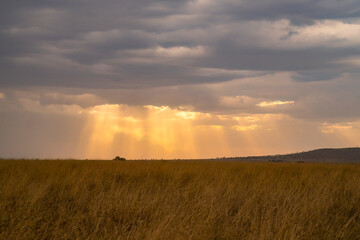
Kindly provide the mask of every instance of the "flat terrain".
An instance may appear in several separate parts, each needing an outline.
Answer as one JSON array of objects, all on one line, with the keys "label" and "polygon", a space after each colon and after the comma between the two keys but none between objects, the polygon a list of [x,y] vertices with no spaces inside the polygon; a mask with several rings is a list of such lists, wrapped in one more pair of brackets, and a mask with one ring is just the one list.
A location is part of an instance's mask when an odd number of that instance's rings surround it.
[{"label": "flat terrain", "polygon": [[159,161],[150,162],[140,161],[133,162],[95,161],[8,161],[2,160],[0,166],[0,239],[190,239],[343,239],[360,239],[360,165],[281,163],[246,163],[242,162],[188,161],[171,162]]}]

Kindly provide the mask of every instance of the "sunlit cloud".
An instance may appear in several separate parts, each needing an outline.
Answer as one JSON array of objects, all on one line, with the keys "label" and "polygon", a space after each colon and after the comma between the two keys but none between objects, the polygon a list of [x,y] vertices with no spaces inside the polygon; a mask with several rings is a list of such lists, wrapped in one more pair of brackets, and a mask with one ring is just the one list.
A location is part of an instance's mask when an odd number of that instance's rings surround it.
[{"label": "sunlit cloud", "polygon": [[127,50],[126,53],[134,56],[143,57],[166,57],[171,58],[192,57],[197,57],[206,54],[206,52],[205,47],[201,46],[192,47],[192,48],[184,46],[179,46],[166,48],[159,46],[156,47],[147,49],[133,50]]},{"label": "sunlit cloud", "polygon": [[196,71],[197,74],[203,76],[245,76],[249,77],[259,75],[264,73],[259,71],[241,70],[222,69],[220,68],[197,68]]},{"label": "sunlit cloud", "polygon": [[262,102],[257,104],[257,106],[264,107],[273,107],[281,105],[293,104],[296,102],[292,101],[264,101]]},{"label": "sunlit cloud", "polygon": [[197,125],[196,128],[204,130],[208,129],[221,130],[225,127],[221,125]]},{"label": "sunlit cloud", "polygon": [[196,57],[197,56],[201,56],[205,54],[206,52],[204,47],[203,46],[199,46],[191,48],[182,46],[173,47],[169,48],[165,48],[157,46],[154,50],[155,55],[166,57],[182,57],[186,56],[187,57],[192,56]]},{"label": "sunlit cloud", "polygon": [[192,119],[197,118],[195,117],[199,114],[195,112],[177,112],[175,115],[184,119]]},{"label": "sunlit cloud", "polygon": [[331,134],[337,132],[337,131],[350,130],[354,127],[353,126],[351,123],[339,123],[337,124],[323,123],[321,127],[320,126],[320,131],[325,134]]},{"label": "sunlit cloud", "polygon": [[169,47],[167,48],[160,46],[145,49],[125,50],[121,50],[116,53],[118,57],[108,61],[111,64],[117,64],[118,62],[129,63],[144,63],[148,64],[159,63],[166,64],[170,61],[175,61],[183,59],[199,58],[205,56],[207,53],[206,47],[199,45],[200,46],[191,47],[183,46]]},{"label": "sunlit cloud", "polygon": [[4,94],[0,92],[0,99],[4,99],[5,98],[5,94]]},{"label": "sunlit cloud", "polygon": [[353,66],[359,67],[360,65],[360,58],[358,57],[350,57],[348,58],[347,58],[337,61],[337,63]]}]

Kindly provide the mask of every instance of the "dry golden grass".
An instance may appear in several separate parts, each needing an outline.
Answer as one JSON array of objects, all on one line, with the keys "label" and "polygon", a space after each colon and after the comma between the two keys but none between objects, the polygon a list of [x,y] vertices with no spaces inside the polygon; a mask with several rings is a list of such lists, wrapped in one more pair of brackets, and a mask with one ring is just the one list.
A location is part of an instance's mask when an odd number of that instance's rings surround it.
[{"label": "dry golden grass", "polygon": [[360,165],[293,164],[221,162],[131,162],[72,161],[0,161],[0,239],[255,239],[360,239]]}]

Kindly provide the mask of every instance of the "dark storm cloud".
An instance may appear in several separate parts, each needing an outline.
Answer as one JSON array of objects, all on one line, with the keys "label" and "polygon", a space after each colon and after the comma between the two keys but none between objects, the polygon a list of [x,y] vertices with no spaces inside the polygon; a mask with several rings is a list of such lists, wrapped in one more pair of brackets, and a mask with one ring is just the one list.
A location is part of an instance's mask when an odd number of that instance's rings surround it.
[{"label": "dark storm cloud", "polygon": [[341,71],[332,71],[330,70],[326,72],[322,71],[312,71],[298,72],[298,75],[294,76],[294,79],[300,81],[321,81],[330,80],[338,77],[341,76]]},{"label": "dark storm cloud", "polygon": [[262,1],[264,0],[247,0],[243,1],[232,1],[228,4],[222,4],[222,2],[218,2],[216,6],[216,12],[222,12],[225,14],[234,16],[239,19],[253,19],[251,20],[262,19],[273,20],[286,18],[290,20],[295,24],[311,24],[315,19],[320,19],[350,18],[359,16],[360,9],[359,8],[359,4],[356,0],[342,1],[331,1],[324,0],[320,1],[308,0],[297,0],[293,1],[279,0]]},{"label": "dark storm cloud", "polygon": [[[260,1],[121,1],[110,0],[38,1],[8,1],[2,4],[0,12],[0,47],[1,75],[0,86],[60,86],[90,88],[135,88],[225,81],[245,76],[241,74],[209,76],[199,76],[198,68],[214,68],[238,70],[271,71],[302,71],[296,80],[306,81],[310,78],[314,81],[327,79],[328,73],[320,73],[337,67],[337,61],[352,56],[359,56],[359,48],[353,44],[345,44],[350,40],[343,36],[331,36],[321,44],[315,41],[312,45],[307,43],[313,39],[302,38],[302,31],[308,26],[316,26],[316,20],[335,20],[339,22],[347,21],[360,16],[360,5],[358,1],[347,0],[341,1],[286,1],[282,0]],[[320,72],[310,77],[302,72],[309,70]],[[189,54],[199,48],[203,50],[197,54]],[[277,35],[270,38],[274,31]],[[281,23],[286,18],[289,22]],[[275,27],[275,31],[269,29]]]}]

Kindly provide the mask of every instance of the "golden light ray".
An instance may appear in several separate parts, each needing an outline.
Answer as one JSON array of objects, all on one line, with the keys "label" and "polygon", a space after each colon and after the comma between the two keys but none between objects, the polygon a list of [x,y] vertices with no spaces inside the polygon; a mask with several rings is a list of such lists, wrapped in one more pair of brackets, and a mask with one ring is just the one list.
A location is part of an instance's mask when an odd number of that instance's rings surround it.
[{"label": "golden light ray", "polygon": [[360,122],[348,122],[344,123],[337,123],[333,124],[327,123],[323,123],[320,128],[320,131],[324,134],[328,135],[332,135],[334,138],[341,139],[343,143],[344,141],[344,146],[351,146],[355,144],[360,144]]},{"label": "golden light ray", "polygon": [[221,125],[200,125],[195,128],[197,139],[197,146],[202,149],[201,157],[211,158],[229,156],[230,150],[227,138],[225,132],[225,127]]},{"label": "golden light ray", "polygon": [[[83,139],[88,142],[85,155],[91,158],[112,158],[117,155],[128,158],[137,159],[141,158],[151,159],[198,158],[272,154],[280,152],[284,153],[284,145],[287,151],[296,150],[292,141],[302,134],[297,129],[293,129],[293,119],[283,114],[272,114],[220,115],[190,111],[192,108],[182,109],[174,109],[167,106],[130,106],[113,104],[115,105],[99,105],[85,110],[88,117],[88,122],[84,128],[85,133]],[[351,123],[346,125],[322,125],[323,134],[333,135],[337,138],[334,144],[340,141],[349,145],[360,142],[360,124]],[[300,125],[309,130],[317,126],[296,121],[295,125]],[[288,136],[290,130],[292,135]]]},{"label": "golden light ray", "polygon": [[148,142],[152,145],[156,146],[148,150],[148,154],[162,158],[168,157],[175,158],[180,155],[183,156],[189,156],[196,155],[194,143],[194,135],[192,129],[192,121],[195,117],[195,113],[179,111],[177,110],[171,109],[165,106],[160,107],[154,106],[146,106],[148,113],[146,121],[147,125],[147,130]]},{"label": "golden light ray", "polygon": [[119,105],[99,105],[89,110],[90,117],[86,128],[84,129],[90,130],[89,142],[87,151],[88,155],[94,158],[106,158],[110,157],[116,153],[114,142],[115,137],[119,134],[123,134],[128,135],[127,141],[123,141],[122,149],[127,149],[124,154],[128,155],[132,153],[133,149],[133,144],[129,144],[129,140],[139,140],[143,138],[143,131],[139,122],[136,118],[129,116],[123,117],[120,110],[121,110]]},{"label": "golden light ray", "polygon": [[147,115],[140,118],[134,118],[133,109],[124,109],[122,105],[99,105],[87,110],[89,117],[88,122],[84,128],[84,132],[90,132],[88,139],[87,155],[93,158],[109,158],[117,154],[120,154],[127,157],[140,158],[176,158],[179,156],[186,157],[192,157],[196,156],[196,147],[194,143],[194,134],[192,122],[196,117],[198,113],[181,111],[167,107],[150,106],[138,107],[137,111],[147,111]]}]

